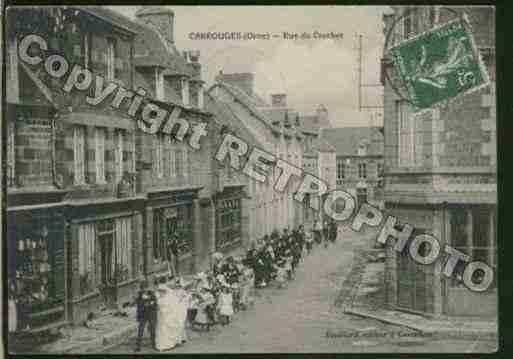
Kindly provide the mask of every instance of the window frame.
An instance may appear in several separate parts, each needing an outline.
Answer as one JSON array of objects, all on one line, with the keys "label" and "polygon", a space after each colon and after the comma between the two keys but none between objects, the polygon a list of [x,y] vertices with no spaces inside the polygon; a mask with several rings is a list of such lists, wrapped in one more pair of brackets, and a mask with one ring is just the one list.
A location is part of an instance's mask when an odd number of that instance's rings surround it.
[{"label": "window frame", "polygon": [[242,202],[241,198],[226,198],[219,201],[217,210],[218,226],[218,231],[217,229],[218,236],[216,242],[216,249],[218,250],[235,243],[242,238]]},{"label": "window frame", "polygon": [[358,177],[361,179],[366,179],[367,177],[367,167],[365,162],[363,162],[358,164]]},{"label": "window frame", "polygon": [[86,184],[86,178],[85,174],[86,170],[86,145],[85,141],[86,135],[86,126],[82,125],[74,125],[73,130],[73,154],[74,176],[73,181],[75,185],[82,185]]},{"label": "window frame", "polygon": [[408,103],[404,100],[396,100],[396,110],[398,145],[398,167],[415,167],[417,154],[416,151],[416,125],[415,118],[408,107]]},{"label": "window frame", "polygon": [[156,99],[160,101],[164,101],[165,99],[164,75],[162,69],[161,69],[157,67],[155,69],[155,95]]},{"label": "window frame", "polygon": [[124,169],[123,168],[123,155],[124,143],[126,142],[124,136],[125,138],[126,131],[121,129],[115,130],[115,156],[116,164],[115,162],[116,168],[116,182],[119,183],[123,178]]},{"label": "window frame", "polygon": [[106,76],[105,76],[107,81],[114,81],[116,78],[116,63],[115,65],[116,57],[116,39],[111,37],[107,37],[107,52],[106,57],[107,55],[106,62]]},{"label": "window frame", "polygon": [[7,126],[7,149],[6,153],[7,177],[8,186],[16,186],[16,152],[15,148],[16,144],[15,138],[16,134],[16,124],[14,120],[9,120]]},{"label": "window frame", "polygon": [[106,135],[107,129],[104,127],[94,127],[95,135],[95,168],[96,184],[106,184],[106,176],[105,169],[106,171],[105,150]]}]

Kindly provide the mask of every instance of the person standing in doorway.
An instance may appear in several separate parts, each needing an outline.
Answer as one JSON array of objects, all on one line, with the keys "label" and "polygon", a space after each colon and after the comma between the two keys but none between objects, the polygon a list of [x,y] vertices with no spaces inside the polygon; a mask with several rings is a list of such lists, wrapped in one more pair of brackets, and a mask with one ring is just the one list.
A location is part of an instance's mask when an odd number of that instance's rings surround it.
[{"label": "person standing in doorway", "polygon": [[174,277],[178,276],[179,272],[178,265],[178,236],[175,231],[171,236],[167,246],[167,254],[169,274],[170,277]]}]

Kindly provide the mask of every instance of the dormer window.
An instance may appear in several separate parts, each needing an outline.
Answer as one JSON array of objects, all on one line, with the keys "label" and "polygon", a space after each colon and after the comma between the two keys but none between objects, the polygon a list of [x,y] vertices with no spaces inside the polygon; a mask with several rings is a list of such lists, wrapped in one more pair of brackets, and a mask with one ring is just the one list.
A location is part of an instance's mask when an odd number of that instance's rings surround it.
[{"label": "dormer window", "polygon": [[156,92],[155,92],[157,100],[164,101],[165,94],[164,89],[164,77],[163,72],[161,69],[157,68],[155,70],[155,80]]},{"label": "dormer window", "polygon": [[358,148],[358,156],[365,156],[366,154],[366,145],[365,143],[361,143]]},{"label": "dormer window", "polygon": [[183,77],[181,80],[182,97],[182,101],[183,105],[187,107],[190,105],[189,96],[190,95],[189,91],[189,82],[187,78]]}]

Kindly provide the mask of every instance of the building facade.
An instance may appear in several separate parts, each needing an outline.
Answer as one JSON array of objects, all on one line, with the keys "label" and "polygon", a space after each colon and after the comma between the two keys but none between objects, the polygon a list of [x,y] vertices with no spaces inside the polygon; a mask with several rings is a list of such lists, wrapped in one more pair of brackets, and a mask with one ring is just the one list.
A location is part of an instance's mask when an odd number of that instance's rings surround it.
[{"label": "building facade", "polygon": [[[329,191],[336,188],[336,152],[335,148],[328,140],[327,133],[333,129],[328,117],[328,109],[323,105],[319,105],[313,114],[300,114],[296,112],[294,115],[296,124],[299,128],[304,137],[302,144],[303,158],[303,170],[321,179],[327,183]],[[317,211],[311,208],[311,204],[320,208],[326,195],[324,197],[312,196],[307,194],[305,198],[305,203],[303,207],[304,214],[303,215],[306,226],[310,228],[315,220],[324,221],[323,210]]]},{"label": "building facade", "polygon": [[[391,44],[415,35],[454,18],[455,14],[466,13],[471,24],[477,48],[490,76],[491,85],[474,93],[462,96],[449,104],[417,117],[413,116],[404,100],[397,96],[387,80],[384,84],[385,178],[385,203],[386,211],[414,227],[414,234],[430,233],[440,240],[442,246],[447,244],[470,256],[474,260],[481,260],[496,269],[496,214],[497,204],[496,181],[496,128],[494,8],[485,6],[448,8],[435,6],[416,7],[394,6],[393,11],[384,15],[385,33],[391,33]],[[417,265],[407,253],[395,253],[390,242],[387,248],[386,271],[386,283],[387,301],[391,307],[438,315],[473,316],[497,317],[497,292],[495,283],[490,290],[482,293],[471,292],[462,282],[463,265],[457,265],[454,276],[447,278],[442,275],[442,260],[433,265]],[[383,72],[390,71],[392,80],[395,75],[385,52],[383,63]],[[406,11],[411,11],[410,15],[398,20]],[[390,28],[396,19],[395,27]]]},{"label": "building facade", "polygon": [[[217,115],[217,121],[225,126],[226,130],[246,141],[250,147],[254,146],[273,154],[301,169],[302,156],[300,142],[302,137],[288,118],[287,111],[280,107],[269,105],[254,93],[254,75],[250,73],[234,74],[221,74],[216,78],[216,82],[208,91],[208,101]],[[294,178],[283,193],[276,192],[273,187],[280,172],[276,169],[269,177],[268,181],[261,183],[242,174],[232,175],[232,179],[223,186],[238,186],[243,189],[249,200],[243,200],[242,210],[247,210],[247,214],[242,213],[242,242],[245,247],[249,246],[253,241],[266,235],[270,235],[272,231],[277,230],[281,232],[284,228],[292,228],[301,223],[301,204],[293,199],[293,189],[298,180]],[[228,172],[233,170],[226,161],[222,166]]]},{"label": "building facade", "polygon": [[383,196],[383,171],[384,167],[383,150],[383,128],[377,127],[346,127],[331,129],[324,134],[328,140],[336,149],[336,187],[346,191],[352,195],[357,201],[357,205],[366,202],[378,206],[382,206]]},{"label": "building facade", "polygon": [[[208,264],[211,243],[215,235],[214,207],[212,203],[212,137],[204,136],[200,151],[186,144],[191,131],[184,128],[184,141],[174,140],[169,134],[149,135],[137,127],[138,113],[132,118],[111,106],[111,100],[93,106],[87,101],[88,91],[64,91],[61,82],[36,66],[21,61],[18,56],[18,43],[27,34],[38,33],[48,42],[48,52],[61,54],[68,62],[77,64],[108,81],[132,90],[143,88],[147,99],[170,111],[179,111],[178,124],[186,121],[192,126],[211,123],[211,116],[203,110],[203,91],[197,52],[178,53],[171,38],[174,14],[166,9],[140,9],[137,22],[102,7],[48,7],[44,8],[10,8],[7,14],[8,44],[7,80],[8,87],[6,133],[8,260],[10,288],[18,300],[19,330],[41,331],[58,326],[82,322],[92,312],[130,302],[142,276],[168,272],[167,248],[170,238],[178,240],[179,254],[178,267],[181,274],[190,273]],[[181,126],[172,127],[173,138],[177,138]],[[22,18],[37,18],[38,22],[26,23]]]}]

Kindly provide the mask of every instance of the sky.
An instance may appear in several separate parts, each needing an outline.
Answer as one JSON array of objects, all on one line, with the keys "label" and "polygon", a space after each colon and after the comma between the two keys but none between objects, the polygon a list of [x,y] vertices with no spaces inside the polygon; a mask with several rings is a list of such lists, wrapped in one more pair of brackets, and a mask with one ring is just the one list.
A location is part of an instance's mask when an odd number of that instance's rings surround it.
[{"label": "sky", "polygon": [[[329,110],[329,119],[334,127],[382,125],[381,110],[358,110],[358,35],[362,35],[362,83],[367,84],[379,84],[380,62],[384,41],[382,14],[388,9],[382,6],[168,6],[175,12],[175,43],[179,50],[199,50],[202,67],[202,75],[208,86],[212,85],[215,77],[219,73],[251,72],[255,74],[255,91],[269,102],[272,93],[286,93],[288,106],[305,114],[313,113],[319,104],[323,104]],[[312,32],[326,32],[344,33],[342,39],[285,40],[281,38],[266,40],[193,40],[188,37],[191,32],[214,32],[295,33]],[[362,105],[382,105],[382,87],[367,87],[363,90]],[[136,6],[109,7],[135,19]]]}]

